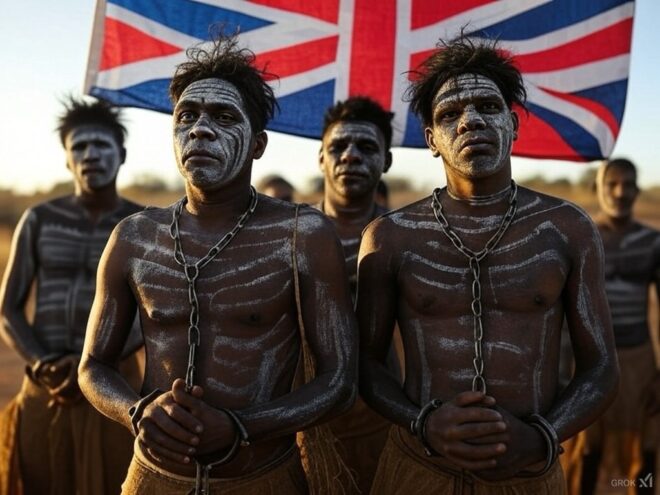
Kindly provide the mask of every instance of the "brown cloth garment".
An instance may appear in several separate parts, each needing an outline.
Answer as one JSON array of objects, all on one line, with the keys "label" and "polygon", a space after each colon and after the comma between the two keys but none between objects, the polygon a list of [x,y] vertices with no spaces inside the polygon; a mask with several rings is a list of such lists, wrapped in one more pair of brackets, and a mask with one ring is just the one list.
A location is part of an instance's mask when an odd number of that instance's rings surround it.
[{"label": "brown cloth garment", "polygon": [[604,455],[602,468],[619,476],[630,479],[635,478],[642,464],[641,454],[642,450],[655,451],[660,443],[660,415],[649,417],[644,410],[645,390],[656,373],[656,366],[651,342],[643,345],[627,348],[617,348],[620,371],[619,390],[615,400],[602,416],[586,430],[586,450],[595,449],[602,449]]},{"label": "brown cloth garment", "polygon": [[371,409],[359,396],[353,407],[346,413],[330,421],[329,425],[339,443],[337,450],[346,464],[351,470],[357,484],[346,483],[347,495],[368,494],[374,478],[380,457],[387,440],[391,423]]},{"label": "brown cloth garment", "polygon": [[397,426],[391,428],[389,439],[381,457],[371,493],[373,495],[543,495],[559,495],[566,494],[565,484],[560,465],[557,461],[546,474],[533,478],[516,478],[499,482],[492,482],[481,480],[468,472],[459,468],[441,467],[433,463],[429,459],[406,443],[406,435],[411,438],[409,433]]},{"label": "brown cloth garment", "polygon": [[[121,425],[103,416],[83,398],[74,404],[66,406],[56,405],[49,407],[50,397],[47,391],[26,376],[19,393],[0,414],[0,491],[0,495],[112,495],[118,494],[131,459],[133,440],[131,433]],[[122,363],[122,370],[132,383],[139,378],[139,369],[135,357]]]},{"label": "brown cloth garment", "polygon": [[[298,448],[294,444],[291,449],[276,461],[254,472],[242,477],[226,479],[211,478],[209,483],[210,495],[304,495],[308,493],[306,480],[300,459]],[[122,495],[180,495],[189,493],[195,486],[195,478],[175,475],[159,468],[148,461],[141,452],[136,442],[134,456],[129,468],[128,475],[122,487]]]}]

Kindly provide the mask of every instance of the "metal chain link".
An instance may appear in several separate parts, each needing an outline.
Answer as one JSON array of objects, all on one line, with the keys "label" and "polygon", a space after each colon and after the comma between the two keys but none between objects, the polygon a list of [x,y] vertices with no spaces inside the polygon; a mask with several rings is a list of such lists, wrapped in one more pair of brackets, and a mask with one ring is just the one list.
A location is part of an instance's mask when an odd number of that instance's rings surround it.
[{"label": "metal chain link", "polygon": [[482,249],[476,252],[466,247],[458,235],[451,228],[447,219],[444,215],[440,198],[440,189],[436,188],[432,195],[432,209],[441,229],[458,251],[468,258],[469,266],[472,276],[472,296],[471,309],[473,316],[473,328],[474,350],[473,366],[475,371],[475,375],[472,382],[472,391],[481,391],[485,394],[487,389],[484,374],[483,341],[484,336],[482,314],[482,304],[481,300],[482,290],[480,279],[480,263],[496,246],[512,222],[517,209],[517,184],[512,179],[509,199],[509,206],[497,230],[486,243]]},{"label": "metal chain link", "polygon": [[201,337],[199,327],[199,304],[196,289],[196,282],[199,276],[200,270],[213,260],[233,239],[244,226],[257,207],[258,197],[255,188],[250,186],[250,203],[247,209],[239,218],[237,224],[210,249],[205,256],[193,264],[187,263],[183,252],[179,227],[179,219],[187,200],[185,196],[174,207],[172,222],[170,226],[170,235],[174,242],[174,260],[183,267],[185,277],[188,284],[188,298],[190,306],[190,311],[188,335],[188,344],[189,348],[188,361],[185,379],[187,392],[191,390],[194,384],[195,366],[197,350],[200,345]]}]

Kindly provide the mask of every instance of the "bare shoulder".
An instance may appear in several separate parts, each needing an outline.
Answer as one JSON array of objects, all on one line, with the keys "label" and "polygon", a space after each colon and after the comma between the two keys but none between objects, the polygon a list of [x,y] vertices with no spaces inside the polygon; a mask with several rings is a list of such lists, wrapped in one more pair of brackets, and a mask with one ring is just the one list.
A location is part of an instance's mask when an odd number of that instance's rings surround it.
[{"label": "bare shoulder", "polygon": [[408,205],[402,207],[385,213],[371,222],[365,229],[363,233],[363,242],[393,243],[399,243],[414,240],[414,236],[430,228],[435,230],[435,220],[431,206],[431,197],[429,196]]},{"label": "bare shoulder", "polygon": [[120,242],[126,245],[139,245],[146,238],[150,239],[165,228],[169,229],[174,209],[174,204],[164,208],[149,207],[149,208],[140,207],[138,211],[127,216],[120,221],[114,229],[111,237],[111,241],[116,242]]},{"label": "bare shoulder", "polygon": [[562,229],[566,235],[575,232],[597,234],[597,229],[589,214],[579,206],[567,200],[542,193],[523,187],[519,187],[518,200],[518,219],[528,222],[540,224],[548,222],[552,222],[556,227]]}]

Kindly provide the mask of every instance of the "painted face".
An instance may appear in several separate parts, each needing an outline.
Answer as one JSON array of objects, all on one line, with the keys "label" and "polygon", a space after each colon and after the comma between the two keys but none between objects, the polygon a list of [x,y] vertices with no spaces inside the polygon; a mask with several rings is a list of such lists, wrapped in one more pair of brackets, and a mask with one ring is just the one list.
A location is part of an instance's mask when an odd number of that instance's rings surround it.
[{"label": "painted face", "polygon": [[383,135],[376,125],[368,122],[358,121],[354,122],[339,122],[331,126],[329,130],[324,134],[320,156],[320,167],[324,175],[326,187],[330,188],[340,196],[346,198],[356,198],[373,193],[382,174],[385,170],[389,160]]},{"label": "painted face", "polygon": [[604,173],[599,175],[597,183],[597,187],[598,199],[600,208],[604,214],[612,218],[626,218],[631,216],[634,204],[639,192],[636,182],[636,175],[633,171],[615,165],[613,166],[608,166]]},{"label": "painted face", "polygon": [[468,178],[478,178],[493,175],[509,164],[512,145],[517,136],[518,119],[515,113],[509,110],[500,90],[492,80],[477,74],[464,74],[446,82],[438,91],[433,102],[432,125],[424,130],[427,143],[435,156],[442,156],[445,166]]},{"label": "painted face", "polygon": [[101,189],[115,182],[119,168],[124,159],[124,151],[117,142],[112,131],[102,126],[90,125],[82,125],[70,131],[65,137],[64,146],[68,168],[73,174],[76,187],[85,192],[90,192]]},{"label": "painted face", "polygon": [[251,166],[251,151],[254,140],[253,132],[242,97],[234,85],[222,79],[210,78],[191,83],[183,92],[174,109],[173,135],[175,156],[179,170],[186,181],[203,190],[211,190],[230,182],[243,171]]}]

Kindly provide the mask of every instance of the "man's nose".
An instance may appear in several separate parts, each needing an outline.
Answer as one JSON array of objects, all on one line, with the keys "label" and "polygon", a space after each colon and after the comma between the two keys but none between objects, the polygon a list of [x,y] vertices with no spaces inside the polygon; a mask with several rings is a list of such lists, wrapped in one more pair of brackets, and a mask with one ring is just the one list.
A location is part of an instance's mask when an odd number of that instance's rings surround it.
[{"label": "man's nose", "polygon": [[485,121],[482,116],[473,105],[468,105],[463,111],[460,117],[458,128],[458,132],[461,133],[468,131],[479,129],[484,129],[486,125]]},{"label": "man's nose", "polygon": [[99,156],[99,151],[97,147],[93,144],[88,144],[85,148],[83,159],[86,161],[91,161],[98,160],[100,155]]},{"label": "man's nose", "polygon": [[193,125],[190,129],[189,134],[191,138],[200,139],[204,139],[213,140],[217,137],[210,123],[209,118],[207,115],[202,114]]},{"label": "man's nose", "polygon": [[361,163],[361,154],[358,148],[355,143],[349,143],[343,152],[341,157],[341,161],[348,164],[357,163]]}]

